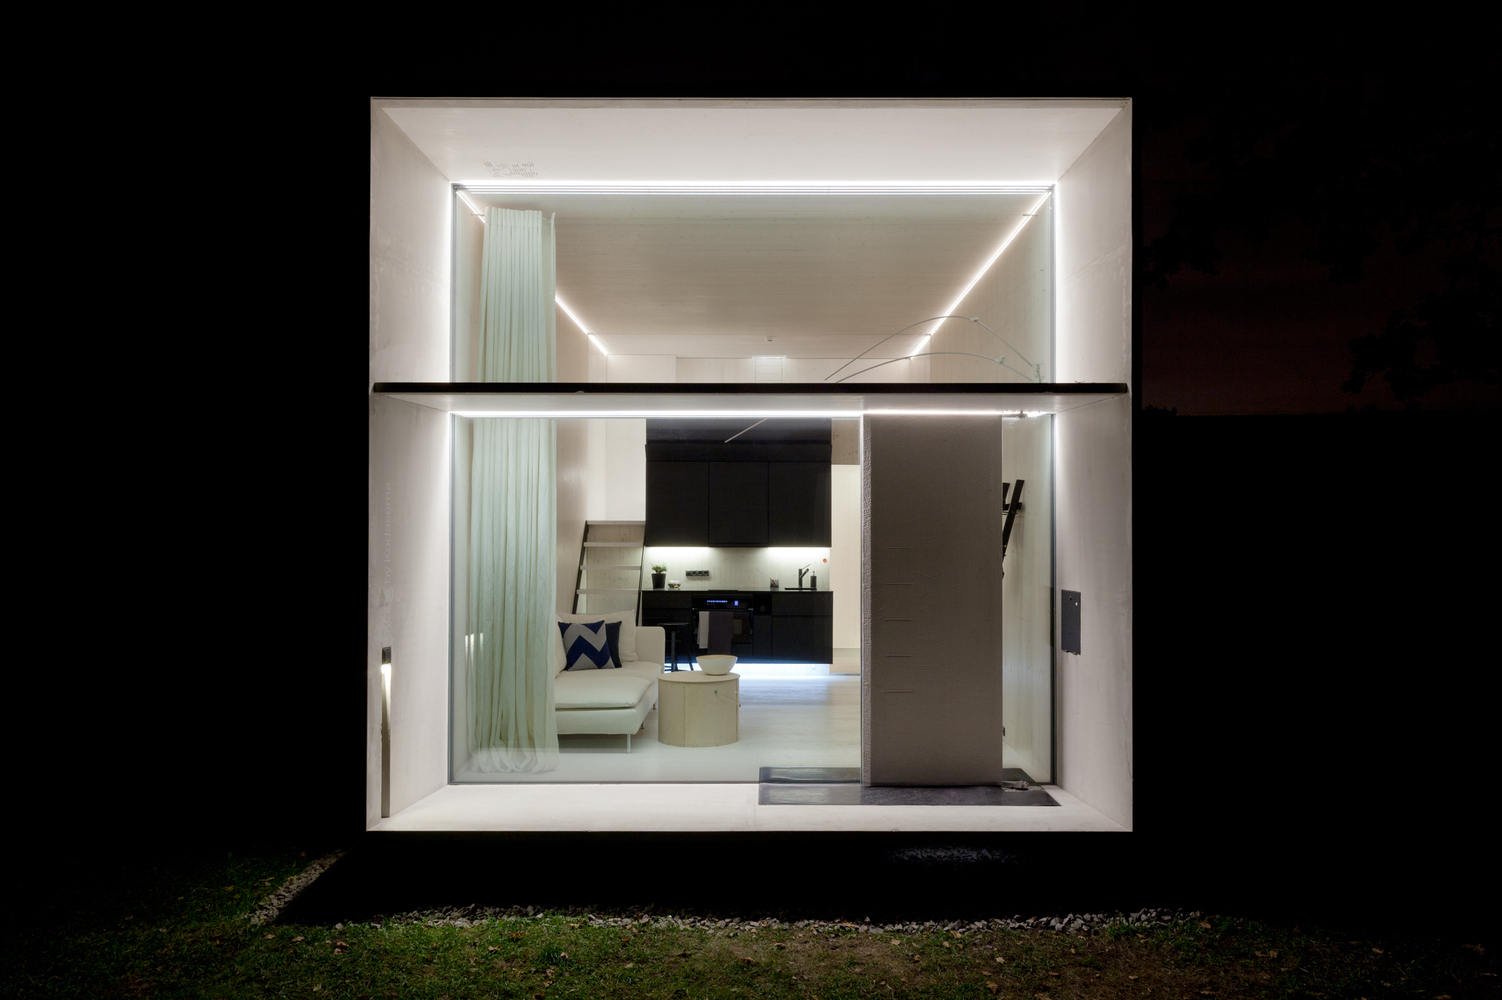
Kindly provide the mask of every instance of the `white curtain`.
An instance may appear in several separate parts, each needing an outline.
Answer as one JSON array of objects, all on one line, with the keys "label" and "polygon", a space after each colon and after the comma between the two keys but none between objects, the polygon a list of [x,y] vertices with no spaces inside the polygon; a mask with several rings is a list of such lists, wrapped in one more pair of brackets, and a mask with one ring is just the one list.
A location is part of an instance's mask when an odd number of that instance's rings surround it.
[{"label": "white curtain", "polygon": [[[469,662],[470,746],[479,770],[496,772],[545,771],[558,766],[558,743],[553,701],[556,573],[556,438],[554,421],[545,419],[479,418],[475,419],[471,491],[468,630],[473,634]],[[480,296],[479,378],[483,381],[540,382],[555,381],[555,242],[552,218],[544,219],[539,211],[487,210]]]}]

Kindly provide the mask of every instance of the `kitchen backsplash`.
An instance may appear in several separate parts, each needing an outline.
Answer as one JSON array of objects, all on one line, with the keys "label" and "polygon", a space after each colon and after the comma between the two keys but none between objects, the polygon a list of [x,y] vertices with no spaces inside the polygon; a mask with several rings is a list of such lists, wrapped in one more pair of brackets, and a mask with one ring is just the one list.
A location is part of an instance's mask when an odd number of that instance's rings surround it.
[{"label": "kitchen backsplash", "polygon": [[[817,574],[819,590],[829,590],[833,579],[829,548],[709,548],[648,546],[645,553],[647,565],[662,564],[667,566],[666,576],[669,581],[679,581],[683,590],[732,589],[758,591],[768,590],[770,579],[778,579],[782,588],[797,587],[798,569],[811,563],[811,573]],[[708,577],[688,577],[688,571],[708,570]],[[644,581],[644,588],[651,589],[651,582],[648,576]],[[808,586],[809,580],[805,574],[804,585]]]}]

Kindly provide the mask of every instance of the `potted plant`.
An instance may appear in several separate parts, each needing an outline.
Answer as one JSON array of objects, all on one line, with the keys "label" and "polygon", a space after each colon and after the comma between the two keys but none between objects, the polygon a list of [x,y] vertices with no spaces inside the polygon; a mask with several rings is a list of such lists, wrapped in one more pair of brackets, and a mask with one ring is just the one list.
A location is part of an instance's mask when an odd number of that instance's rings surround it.
[{"label": "potted plant", "polygon": [[652,582],[654,590],[664,589],[666,577],[666,565],[653,564]]}]

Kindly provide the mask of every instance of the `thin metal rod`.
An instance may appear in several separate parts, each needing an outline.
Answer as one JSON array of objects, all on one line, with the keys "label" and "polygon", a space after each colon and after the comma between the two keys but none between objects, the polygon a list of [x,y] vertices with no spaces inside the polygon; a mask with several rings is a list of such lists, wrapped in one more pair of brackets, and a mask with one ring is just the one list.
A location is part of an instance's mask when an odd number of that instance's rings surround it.
[{"label": "thin metal rod", "polygon": [[764,418],[757,421],[736,434],[727,439],[724,443],[729,443],[729,442],[753,429],[768,418]]},{"label": "thin metal rod", "polygon": [[[832,372],[823,380],[827,381],[844,368],[863,357],[872,350],[889,340],[913,328],[935,320],[952,318],[947,316],[938,316],[919,321],[885,338]],[[969,318],[967,317],[954,317],[958,318]]]},{"label": "thin metal rod", "polygon": [[1027,364],[1031,367],[1036,367],[1021,351],[1013,346],[987,325],[980,321],[978,317],[970,320],[976,323],[984,328],[1004,344],[1012,350]]},{"label": "thin metal rod", "polygon": [[[910,325],[885,338],[830,373],[824,380],[827,381],[839,372],[889,340],[913,328],[932,321],[953,318],[963,319],[980,325],[1020,357],[1030,366],[1036,367],[1023,353],[1012,345],[986,324],[980,321],[978,317],[971,317],[955,314],[949,314],[942,316],[932,317]],[[1037,376],[1025,374],[1008,365],[1007,367],[1030,381],[1042,381]],[[966,352],[934,352],[938,353],[968,353]],[[910,355],[913,357],[925,355]],[[970,356],[985,357],[980,355]]]},{"label": "thin metal rod", "polygon": [[880,362],[860,371],[852,373],[839,380],[836,384],[841,383],[849,378],[865,373],[888,364],[920,357],[927,357],[937,355],[959,355],[980,358],[1002,365],[1027,380],[1032,381],[1031,377],[1007,364],[1003,360],[968,352],[939,351],[913,355],[909,357],[892,359]]}]

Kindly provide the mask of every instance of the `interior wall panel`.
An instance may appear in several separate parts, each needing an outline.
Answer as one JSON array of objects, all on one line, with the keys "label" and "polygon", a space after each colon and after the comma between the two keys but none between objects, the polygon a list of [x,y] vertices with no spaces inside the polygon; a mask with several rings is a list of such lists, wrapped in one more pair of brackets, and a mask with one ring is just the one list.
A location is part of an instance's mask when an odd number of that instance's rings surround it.
[{"label": "interior wall panel", "polygon": [[860,470],[858,464],[836,464],[831,466],[831,542],[830,551],[831,569],[826,578],[833,593],[833,644],[835,648],[854,649],[860,646]]},{"label": "interior wall panel", "polygon": [[995,784],[1003,778],[1001,540],[1002,418],[982,416],[909,418],[867,415],[862,424],[862,778],[865,785],[948,785]]},{"label": "interior wall panel", "polygon": [[[588,422],[580,419],[556,420],[557,536],[556,559],[557,611],[572,612],[580,547],[589,504],[589,478],[590,446]],[[585,332],[562,308],[556,308],[556,376],[558,382],[588,382],[591,345]]]}]

